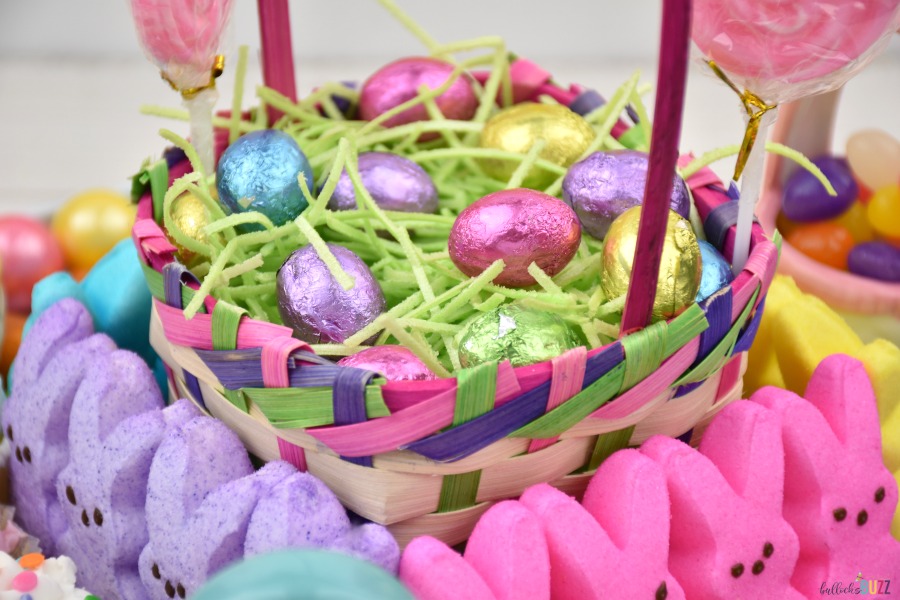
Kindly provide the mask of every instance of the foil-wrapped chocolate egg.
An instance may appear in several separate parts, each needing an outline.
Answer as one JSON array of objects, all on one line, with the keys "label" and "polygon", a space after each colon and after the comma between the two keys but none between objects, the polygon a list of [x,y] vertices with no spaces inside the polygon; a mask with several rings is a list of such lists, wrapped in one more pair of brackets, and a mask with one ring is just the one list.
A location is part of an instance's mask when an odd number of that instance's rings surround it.
[{"label": "foil-wrapped chocolate egg", "polygon": [[[387,211],[434,213],[438,210],[438,193],[430,177],[421,166],[406,158],[395,154],[383,152],[365,152],[358,155],[358,169],[362,183],[378,206]],[[351,210],[357,208],[355,189],[346,172],[342,172],[333,194],[328,203],[328,208],[332,210]]]},{"label": "foil-wrapped chocolate egg", "polygon": [[420,380],[433,380],[438,378],[413,352],[403,346],[393,345],[382,345],[368,348],[356,354],[345,357],[338,361],[338,365],[369,370],[380,374],[390,381]]},{"label": "foil-wrapped chocolate egg", "polygon": [[561,271],[575,255],[581,239],[581,229],[577,216],[571,208],[559,199],[531,189],[520,188],[500,191],[487,195],[469,206],[459,214],[450,231],[448,243],[450,260],[466,275],[477,276],[498,259],[504,260],[505,269],[494,279],[494,283],[509,287],[523,287],[536,284],[535,280],[527,271],[533,261],[548,275],[552,277]]},{"label": "foil-wrapped chocolate egg", "polygon": [[696,302],[701,302],[728,285],[733,281],[734,277],[731,266],[721,253],[711,244],[703,240],[698,240],[701,256],[702,270],[700,286],[696,298]]},{"label": "foil-wrapped chocolate egg", "polygon": [[[364,83],[359,96],[359,115],[361,119],[369,121],[419,95],[419,88],[424,85],[431,89],[436,89],[443,85],[453,73],[455,67],[448,62],[433,58],[421,57],[411,57],[395,61],[379,69]],[[468,75],[462,74],[441,94],[434,101],[444,117],[453,120],[470,120],[474,115],[479,103]],[[418,104],[383,121],[383,126],[391,127],[429,119],[425,106]]]},{"label": "foil-wrapped chocolate egg", "polygon": [[[210,216],[202,201],[190,192],[186,192],[172,201],[168,222],[170,223],[169,228],[173,225],[185,235],[194,240],[205,243],[207,239],[202,229],[210,223]],[[177,254],[181,262],[186,265],[190,265],[196,257],[192,251],[178,243],[167,229],[167,238],[177,249]]]},{"label": "foil-wrapped chocolate egg", "polygon": [[516,305],[504,305],[483,314],[468,325],[460,340],[459,356],[462,367],[470,367],[489,362],[508,360],[514,366],[523,366],[551,359],[583,343],[572,327],[558,315],[552,312],[528,308]]},{"label": "foil-wrapped chocolate egg", "polygon": [[[485,123],[479,144],[483,148],[526,154],[539,139],[543,139],[545,144],[539,155],[540,158],[563,167],[568,167],[584,153],[595,137],[595,132],[584,118],[562,105],[529,103],[521,103],[500,111]],[[496,158],[482,158],[479,163],[488,175],[502,181],[508,181],[521,161]],[[523,180],[522,185],[529,188],[544,188],[559,176],[534,165]]]},{"label": "foil-wrapped chocolate egg", "polygon": [[[625,211],[642,203],[647,179],[648,154],[632,150],[614,150],[605,152],[596,152],[571,166],[563,181],[563,199],[573,207],[580,218],[586,232],[597,239],[603,239],[613,221]],[[675,173],[669,207],[684,218],[689,218],[690,208],[690,196],[687,186],[681,177]]]},{"label": "foil-wrapped chocolate egg", "polygon": [[249,133],[239,138],[225,150],[218,164],[216,185],[220,203],[228,214],[256,211],[265,215],[277,226],[294,220],[309,204],[301,191],[298,181],[300,174],[304,177],[309,189],[313,190],[313,173],[308,160],[295,141],[288,134],[275,130],[264,130]]},{"label": "foil-wrapped chocolate egg", "polygon": [[382,290],[365,263],[353,252],[343,247],[332,244],[327,245],[345,272],[354,279],[355,285],[346,291],[333,276],[312,245],[308,245],[293,252],[286,260],[278,271],[276,281],[279,313],[285,325],[291,327],[298,339],[311,343],[342,343],[345,339],[373,321],[383,312],[386,303]]},{"label": "foil-wrapped chocolate egg", "polygon": [[[700,250],[696,236],[688,220],[669,209],[666,230],[652,315],[652,321],[667,319],[678,315],[694,302],[700,285],[702,267]],[[636,206],[626,211],[616,219],[610,227],[605,240],[601,259],[600,284],[607,297],[611,299],[625,295],[628,290],[631,278],[640,216],[642,207]]]}]

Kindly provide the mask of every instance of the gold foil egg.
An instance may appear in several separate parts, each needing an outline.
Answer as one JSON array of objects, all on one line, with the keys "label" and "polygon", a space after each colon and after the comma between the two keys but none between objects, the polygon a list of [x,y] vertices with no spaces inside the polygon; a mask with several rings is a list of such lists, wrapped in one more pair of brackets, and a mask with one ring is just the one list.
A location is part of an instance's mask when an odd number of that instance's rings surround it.
[{"label": "gold foil egg", "polygon": [[[484,148],[526,154],[540,138],[546,143],[539,155],[540,158],[565,168],[573,164],[587,149],[595,137],[595,132],[585,119],[564,106],[551,104],[521,103],[501,111],[486,122],[481,135],[480,146]],[[480,161],[483,169],[490,176],[502,181],[508,181],[521,161],[504,159],[484,158]],[[534,165],[524,179],[521,186],[536,189],[544,188],[556,179],[559,175]]]},{"label": "gold foil egg", "polygon": [[[210,221],[209,213],[201,200],[190,192],[186,192],[172,202],[169,218],[166,222],[168,228],[175,227],[186,236],[196,241],[205,243],[207,239],[202,230]],[[171,232],[167,230],[167,237],[172,244],[176,246],[179,259],[188,266],[196,257],[195,253],[177,242]]]},{"label": "gold foil egg", "polygon": [[[700,285],[702,270],[702,264],[699,244],[689,222],[670,209],[669,212],[656,292],[651,319],[657,321],[677,316],[694,302]],[[600,276],[600,285],[609,299],[625,296],[630,283],[637,238],[641,206],[636,206],[621,214],[612,224],[606,236],[603,249]]]}]

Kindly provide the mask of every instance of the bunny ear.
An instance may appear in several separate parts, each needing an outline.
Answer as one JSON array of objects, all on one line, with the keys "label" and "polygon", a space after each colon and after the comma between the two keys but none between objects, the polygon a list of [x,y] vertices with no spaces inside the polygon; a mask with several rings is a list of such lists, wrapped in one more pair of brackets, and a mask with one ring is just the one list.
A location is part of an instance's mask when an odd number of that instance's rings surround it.
[{"label": "bunny ear", "polygon": [[409,588],[418,600],[456,600],[463,598],[470,600],[495,600],[493,593],[475,569],[457,553],[435,538],[425,536],[412,539],[401,557],[399,573],[400,580]]},{"label": "bunny ear", "polygon": [[879,429],[879,420],[877,410],[877,403],[872,386],[864,367],[858,360],[842,354],[836,354],[827,357],[817,366],[807,386],[805,396],[824,416],[842,445],[849,450],[859,451],[875,460],[881,461],[881,437],[876,433]]},{"label": "bunny ear", "polygon": [[777,413],[752,402],[735,402],[723,409],[711,423],[705,432],[699,447],[700,452],[713,462],[737,494],[746,500],[776,514],[781,514],[784,492],[784,448],[782,440],[781,419]]},{"label": "bunny ear", "polygon": [[538,517],[519,502],[508,501],[495,504],[478,521],[467,544],[464,557],[478,572],[499,600],[529,598],[537,600],[550,598],[550,565],[548,549],[541,522]]},{"label": "bunny ear", "polygon": [[369,562],[378,566],[396,576],[400,558],[400,549],[394,537],[384,526],[373,523],[365,523],[352,529],[331,548],[333,549]]},{"label": "bunny ear", "polygon": [[103,455],[96,468],[100,470],[100,481],[109,481],[110,507],[123,512],[138,512],[144,521],[148,477],[152,460],[164,434],[166,426],[161,411],[149,411],[124,420],[107,439],[103,449]]},{"label": "bunny ear", "polygon": [[164,409],[162,412],[167,427],[181,428],[194,418],[202,416],[202,414],[194,404],[189,399],[179,399]]},{"label": "bunny ear", "polygon": [[584,507],[600,524],[617,547],[623,550],[627,548],[632,555],[641,555],[644,561],[659,561],[665,566],[669,542],[670,508],[666,479],[661,467],[651,459],[634,449],[626,449],[614,453],[603,462],[589,484],[582,503]]}]

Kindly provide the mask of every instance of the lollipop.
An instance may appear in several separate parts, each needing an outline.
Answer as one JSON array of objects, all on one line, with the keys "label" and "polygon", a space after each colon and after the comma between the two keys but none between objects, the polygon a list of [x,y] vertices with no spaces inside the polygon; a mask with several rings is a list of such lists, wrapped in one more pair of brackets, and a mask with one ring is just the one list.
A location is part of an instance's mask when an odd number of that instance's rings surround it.
[{"label": "lollipop", "polygon": [[735,269],[742,269],[748,255],[752,210],[758,197],[762,174],[763,154],[760,148],[753,149],[756,137],[765,140],[769,125],[774,121],[777,104],[836,89],[867,64],[884,46],[889,36],[900,24],[900,4],[895,0],[798,0],[791,2],[776,0],[696,0],[693,20],[692,37],[716,74],[740,95],[749,119],[735,172],[735,180],[747,169],[742,185],[733,261]]},{"label": "lollipop", "polygon": [[225,58],[217,53],[222,35],[230,16],[231,0],[130,0],[138,36],[147,55],[160,69],[162,77],[176,90],[181,92],[190,115],[192,141],[199,155],[205,172],[211,173],[214,165],[213,148],[212,108],[218,96],[215,90],[215,78],[222,73]]}]

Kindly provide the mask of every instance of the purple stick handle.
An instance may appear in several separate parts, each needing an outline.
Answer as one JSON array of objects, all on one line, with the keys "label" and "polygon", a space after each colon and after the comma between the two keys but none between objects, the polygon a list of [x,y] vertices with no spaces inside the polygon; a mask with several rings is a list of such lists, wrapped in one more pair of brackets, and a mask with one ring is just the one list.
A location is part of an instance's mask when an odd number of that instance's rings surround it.
[{"label": "purple stick handle", "polygon": [[[258,7],[262,52],[263,81],[265,85],[295,102],[297,99],[289,15],[288,0],[258,0]],[[270,125],[282,116],[281,112],[269,107],[268,112]]]},{"label": "purple stick handle", "polygon": [[692,0],[664,0],[656,99],[653,122],[647,181],[637,239],[637,248],[641,250],[634,257],[632,277],[626,299],[621,326],[621,336],[642,328],[650,322],[655,295],[668,217],[669,201],[677,159],[688,66]]}]

